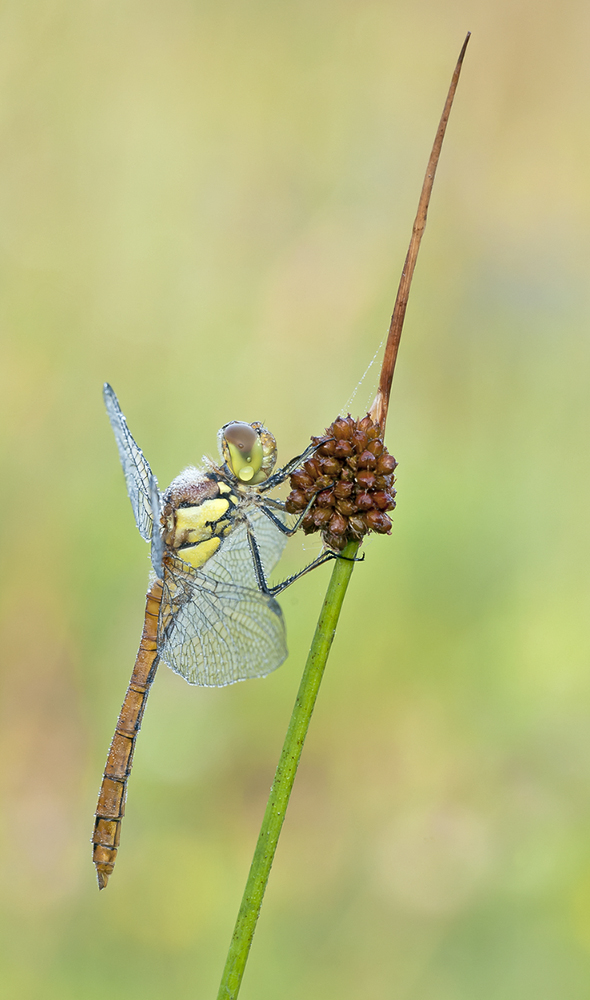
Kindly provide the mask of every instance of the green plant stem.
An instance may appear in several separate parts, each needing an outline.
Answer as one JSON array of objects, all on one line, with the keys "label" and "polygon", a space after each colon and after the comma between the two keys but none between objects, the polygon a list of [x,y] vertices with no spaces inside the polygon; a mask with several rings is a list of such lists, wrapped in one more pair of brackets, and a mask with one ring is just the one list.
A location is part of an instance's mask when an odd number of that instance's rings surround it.
[{"label": "green plant stem", "polygon": [[342,554],[348,558],[336,560],[311,646],[268,801],[227,958],[217,1000],[235,1000],[238,994],[291,792],[324,670],[333,640],[340,612],[354,565],[353,559],[358,549],[358,543],[350,542]]}]

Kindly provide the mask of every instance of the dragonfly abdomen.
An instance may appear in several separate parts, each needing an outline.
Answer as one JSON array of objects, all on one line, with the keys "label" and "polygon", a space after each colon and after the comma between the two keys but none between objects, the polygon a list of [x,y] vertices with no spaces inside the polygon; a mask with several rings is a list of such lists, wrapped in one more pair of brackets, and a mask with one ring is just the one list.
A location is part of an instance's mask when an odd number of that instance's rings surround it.
[{"label": "dragonfly abdomen", "polygon": [[143,632],[132,675],[118,720],[106,763],[96,811],[95,827],[92,841],[94,845],[93,856],[100,890],[105,887],[114,868],[119,843],[121,822],[124,814],[127,783],[132,766],[134,749],[149,691],[155,675],[158,663],[157,648],[157,628],[162,595],[162,580],[156,580],[148,590]]}]

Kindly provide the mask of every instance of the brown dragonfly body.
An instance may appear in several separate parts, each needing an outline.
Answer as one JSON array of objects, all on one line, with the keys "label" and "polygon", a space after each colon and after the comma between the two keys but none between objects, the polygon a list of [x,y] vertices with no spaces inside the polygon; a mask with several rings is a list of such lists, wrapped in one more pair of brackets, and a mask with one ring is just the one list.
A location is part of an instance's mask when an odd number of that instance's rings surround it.
[{"label": "brown dragonfly body", "polygon": [[113,390],[106,384],[103,395],[115,435],[138,530],[151,545],[151,560],[155,576],[148,590],[143,630],[135,665],[109,751],[97,806],[93,842],[93,856],[100,889],[105,887],[114,867],[135,745],[147,699],[160,659],[192,684],[216,687],[267,674],[282,664],[287,654],[282,612],[274,597],[299,576],[334,556],[325,551],[306,568],[273,588],[268,586],[267,577],[281,554],[287,538],[299,527],[302,517],[288,527],[283,502],[266,497],[265,492],[287,479],[295,467],[314,450],[314,446],[275,473],[276,441],[260,423],[230,422],[220,432],[221,465],[206,460],[203,468],[188,468],[176,478],[161,497],[147,460],[131,435]]},{"label": "brown dragonfly body", "polygon": [[121,822],[124,814],[127,783],[131,770],[135,745],[147,699],[158,665],[157,639],[158,621],[162,598],[163,582],[158,579],[151,586],[147,595],[143,632],[132,675],[117,723],[106,764],[97,806],[93,842],[93,857],[100,889],[105,887],[114,868],[120,838]]}]

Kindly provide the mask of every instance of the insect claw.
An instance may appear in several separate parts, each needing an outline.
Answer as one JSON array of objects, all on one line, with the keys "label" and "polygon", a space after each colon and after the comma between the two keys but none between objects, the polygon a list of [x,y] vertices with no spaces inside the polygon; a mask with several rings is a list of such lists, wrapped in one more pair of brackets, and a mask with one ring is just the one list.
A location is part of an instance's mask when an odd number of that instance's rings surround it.
[{"label": "insect claw", "polygon": [[350,561],[354,563],[362,563],[365,559],[365,554],[364,552],[359,556],[345,556],[340,553],[334,553],[334,558],[340,559],[346,561]]}]

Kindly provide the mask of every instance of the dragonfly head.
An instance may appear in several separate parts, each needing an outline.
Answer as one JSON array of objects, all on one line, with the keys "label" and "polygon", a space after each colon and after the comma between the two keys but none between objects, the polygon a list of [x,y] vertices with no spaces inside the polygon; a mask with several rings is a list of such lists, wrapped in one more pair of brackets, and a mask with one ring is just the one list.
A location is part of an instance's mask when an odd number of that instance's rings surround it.
[{"label": "dragonfly head", "polygon": [[239,482],[248,485],[256,485],[268,478],[276,463],[277,448],[275,438],[260,422],[248,423],[233,421],[223,426],[219,433],[219,444],[221,456],[231,472]]}]

